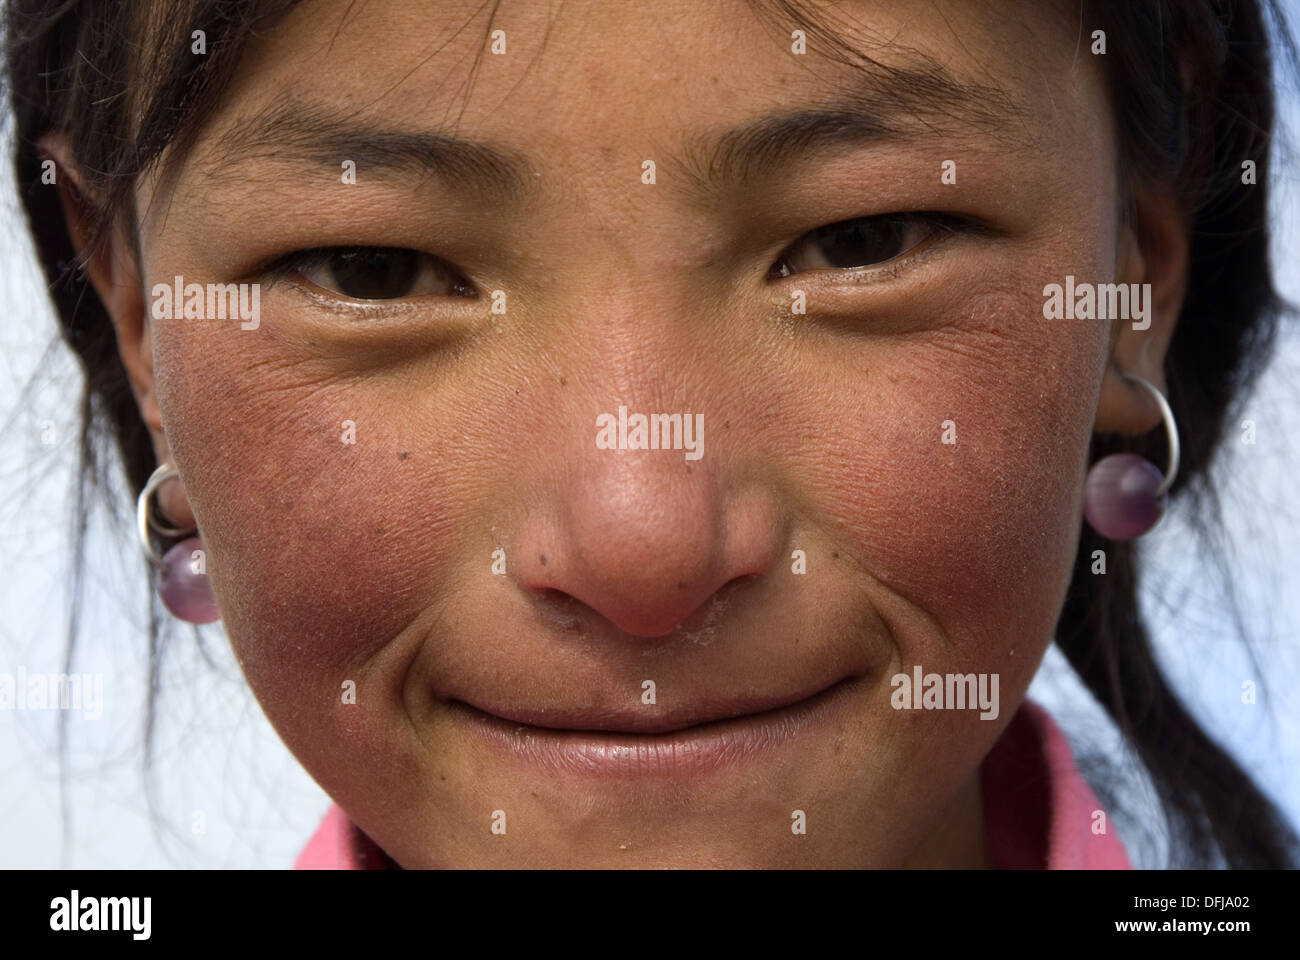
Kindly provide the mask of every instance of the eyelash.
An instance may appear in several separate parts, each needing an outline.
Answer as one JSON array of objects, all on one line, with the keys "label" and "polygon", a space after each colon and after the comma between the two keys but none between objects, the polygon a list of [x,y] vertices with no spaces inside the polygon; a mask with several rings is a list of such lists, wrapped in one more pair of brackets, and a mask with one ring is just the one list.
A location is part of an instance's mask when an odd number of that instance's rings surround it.
[{"label": "eyelash", "polygon": [[[820,226],[803,234],[782,250],[766,276],[770,282],[814,272],[846,278],[852,282],[862,282],[871,277],[897,270],[904,259],[954,234],[976,232],[983,229],[979,223],[965,217],[939,212],[916,211],[859,217]],[[805,243],[816,242],[819,235],[832,236],[832,231],[868,223],[922,225],[930,230],[925,237],[886,260],[854,267],[828,267],[781,273],[777,270]],[[463,284],[473,298],[478,296],[473,284],[453,265],[433,255],[405,248],[388,248],[380,246],[324,246],[291,252],[266,265],[258,272],[271,285],[296,274],[301,275],[332,265],[343,253],[361,251],[370,253],[391,250],[427,257],[437,266],[459,277],[458,285]],[[404,297],[369,299],[355,298],[331,291],[317,292],[318,285],[304,278],[303,282],[317,299],[332,297],[340,306],[363,305],[374,308],[384,304],[395,305],[416,298]],[[439,295],[442,300],[459,299],[463,297]]]},{"label": "eyelash", "polygon": [[326,265],[339,247],[318,247],[291,252],[262,267],[258,272],[272,284],[280,281],[294,274]]},{"label": "eyelash", "polygon": [[414,296],[370,299],[350,297],[340,292],[324,289],[307,279],[306,274],[318,269],[335,265],[344,255],[363,253],[372,255],[379,253],[413,254],[418,258],[424,258],[424,264],[455,277],[455,286],[465,288],[465,295],[438,296],[441,300],[462,299],[477,299],[478,291],[457,267],[439,257],[409,248],[391,247],[380,245],[338,245],[310,248],[291,252],[262,267],[258,272],[271,285],[296,274],[302,277],[302,286],[309,288],[315,298],[329,297],[345,308],[362,305],[371,309],[385,305],[397,305],[419,298]]},{"label": "eyelash", "polygon": [[[987,229],[980,223],[967,217],[936,211],[913,211],[909,212],[865,216],[823,225],[805,233],[781,251],[767,275],[769,281],[777,281],[809,273],[819,273],[851,282],[862,282],[896,273],[902,268],[905,260],[932,246],[960,233],[978,233]],[[888,223],[909,226],[921,225],[929,229],[927,235],[889,258],[852,267],[826,267],[800,271],[779,273],[778,269],[804,244],[815,241],[819,234],[829,236],[837,229],[846,229],[856,224]]]}]

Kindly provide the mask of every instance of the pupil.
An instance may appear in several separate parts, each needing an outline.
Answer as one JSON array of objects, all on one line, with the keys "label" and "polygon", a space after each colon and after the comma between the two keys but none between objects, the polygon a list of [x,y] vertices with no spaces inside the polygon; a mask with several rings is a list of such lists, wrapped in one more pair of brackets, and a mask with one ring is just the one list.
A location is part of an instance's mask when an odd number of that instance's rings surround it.
[{"label": "pupil", "polygon": [[836,226],[828,230],[822,241],[822,248],[827,260],[836,267],[847,268],[869,265],[892,259],[902,252],[904,225],[900,220],[882,222],[853,222]]},{"label": "pupil", "polygon": [[407,294],[413,286],[419,270],[418,254],[414,251],[391,249],[377,249],[342,252],[331,261],[331,270],[340,290],[351,298],[379,300],[399,298]]}]

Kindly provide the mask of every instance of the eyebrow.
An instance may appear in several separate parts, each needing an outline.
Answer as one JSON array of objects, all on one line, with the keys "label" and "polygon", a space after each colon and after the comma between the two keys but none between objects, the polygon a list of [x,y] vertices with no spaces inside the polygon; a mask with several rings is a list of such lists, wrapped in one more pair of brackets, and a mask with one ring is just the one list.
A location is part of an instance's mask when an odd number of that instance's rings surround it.
[{"label": "eyebrow", "polygon": [[[746,181],[759,174],[776,172],[808,154],[860,147],[890,139],[914,138],[918,133],[945,135],[1006,130],[1023,118],[1024,112],[1000,87],[959,81],[936,64],[912,69],[873,65],[873,69],[856,71],[856,80],[823,101],[769,113],[722,132],[700,132],[687,136],[682,154],[670,158],[682,167],[696,189]],[[209,160],[227,174],[231,168],[261,158],[284,164],[328,166],[338,170],[345,159],[355,161],[358,170],[379,175],[413,174],[437,178],[450,185],[488,197],[517,199],[538,187],[527,156],[498,146],[435,131],[395,129],[337,111],[330,106],[284,97],[237,123],[219,139]]]},{"label": "eyebrow", "polygon": [[1026,111],[1002,87],[961,81],[936,63],[911,68],[888,66],[873,62],[868,69],[860,66],[852,83],[846,83],[835,95],[818,103],[771,114],[719,134],[702,133],[688,139],[682,161],[702,185],[737,182],[782,169],[804,155],[863,147],[890,140],[907,141],[925,136],[950,137],[960,134],[1008,134],[1026,119]]},{"label": "eyebrow", "polygon": [[326,104],[307,103],[285,96],[259,112],[234,123],[229,132],[217,137],[217,145],[207,162],[226,172],[251,160],[262,159],[284,164],[326,166],[341,172],[343,161],[353,161],[360,176],[412,174],[435,177],[452,186],[488,195],[520,196],[531,187],[527,158],[502,148],[435,131],[394,129],[341,112]]}]

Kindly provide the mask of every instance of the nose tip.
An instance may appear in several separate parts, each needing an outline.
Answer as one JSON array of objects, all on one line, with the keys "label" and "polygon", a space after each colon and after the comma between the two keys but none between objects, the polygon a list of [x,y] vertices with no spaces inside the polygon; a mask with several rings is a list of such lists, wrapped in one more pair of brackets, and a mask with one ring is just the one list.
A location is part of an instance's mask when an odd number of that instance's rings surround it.
[{"label": "nose tip", "polygon": [[770,500],[756,492],[740,495],[728,492],[707,469],[694,465],[668,477],[625,463],[618,469],[599,471],[568,487],[553,522],[538,522],[527,528],[516,569],[521,585],[551,603],[568,597],[626,634],[644,638],[662,637],[682,628],[692,630],[729,591],[729,585],[767,573],[779,554],[779,527]]}]

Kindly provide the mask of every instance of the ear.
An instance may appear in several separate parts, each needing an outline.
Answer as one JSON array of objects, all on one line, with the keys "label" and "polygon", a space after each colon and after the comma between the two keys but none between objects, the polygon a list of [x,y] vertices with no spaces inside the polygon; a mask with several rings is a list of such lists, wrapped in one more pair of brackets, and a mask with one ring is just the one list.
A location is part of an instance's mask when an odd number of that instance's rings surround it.
[{"label": "ear", "polygon": [[1163,365],[1185,299],[1189,258],[1188,225],[1175,194],[1166,187],[1147,186],[1139,188],[1135,199],[1136,225],[1123,227],[1117,252],[1116,283],[1150,284],[1150,325],[1145,329],[1134,329],[1134,320],[1112,320],[1110,356],[1101,389],[1095,426],[1095,431],[1139,435],[1155,429],[1162,421],[1158,405],[1145,389],[1122,378],[1121,373],[1135,373],[1151,383],[1167,396]]},{"label": "ear", "polygon": [[[42,157],[54,160],[56,167],[56,183],[69,236],[86,275],[113,323],[119,352],[142,418],[150,433],[158,464],[171,460],[156,396],[150,327],[134,242],[119,219],[93,250],[90,246],[96,208],[73,157],[65,135],[50,132],[39,139],[37,148]],[[167,483],[159,490],[158,499],[166,523],[181,527],[193,525],[194,519],[181,483]]]}]

